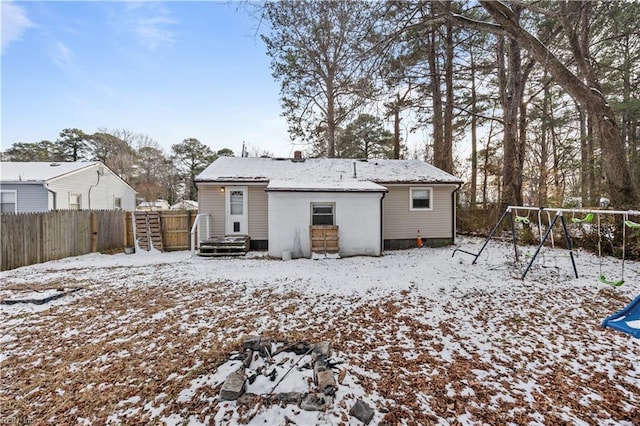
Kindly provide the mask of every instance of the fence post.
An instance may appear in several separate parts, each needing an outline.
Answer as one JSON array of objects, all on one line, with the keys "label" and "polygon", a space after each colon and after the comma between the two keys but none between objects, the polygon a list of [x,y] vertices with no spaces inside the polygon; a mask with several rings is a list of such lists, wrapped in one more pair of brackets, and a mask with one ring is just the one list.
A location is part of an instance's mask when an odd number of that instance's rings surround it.
[{"label": "fence post", "polygon": [[128,240],[128,236],[127,217],[127,213],[126,211],[121,213],[121,217],[123,222],[123,248],[129,247]]},{"label": "fence post", "polygon": [[191,239],[189,234],[192,224],[191,225],[192,214],[191,210],[186,210],[187,216],[187,242],[188,250],[190,250],[192,249],[191,244]]},{"label": "fence post", "polygon": [[91,252],[93,253],[97,252],[98,242],[98,220],[97,213],[91,211],[90,220],[91,243]]}]

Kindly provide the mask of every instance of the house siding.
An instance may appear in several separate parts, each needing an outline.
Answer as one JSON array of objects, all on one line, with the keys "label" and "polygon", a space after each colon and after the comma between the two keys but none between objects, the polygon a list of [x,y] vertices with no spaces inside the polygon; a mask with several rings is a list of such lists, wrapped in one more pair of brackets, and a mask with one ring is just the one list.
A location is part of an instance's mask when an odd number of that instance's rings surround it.
[{"label": "house siding", "polygon": [[[452,239],[452,206],[451,195],[457,186],[447,185],[412,184],[410,185],[385,185],[389,190],[384,200],[384,240],[416,239],[418,228],[423,238],[428,239]],[[432,188],[432,210],[426,211],[411,211],[409,206],[410,188]]]},{"label": "house siding", "polygon": [[298,250],[303,257],[311,257],[311,244],[309,230],[311,223],[311,203],[332,203],[335,207],[335,223],[339,228],[339,256],[368,255],[377,256],[381,254],[380,217],[380,199],[383,193],[377,192],[334,193],[330,192],[301,192],[271,191],[269,195],[268,209],[271,219],[269,225],[269,255],[274,257],[281,258],[284,251],[290,251],[295,257]]},{"label": "house siding", "polygon": [[262,186],[248,186],[248,222],[249,234],[252,240],[268,240],[268,197],[266,191],[266,185]]},{"label": "house siding", "polygon": [[[121,209],[131,211],[135,209],[135,192],[112,172],[107,168],[100,165],[89,167],[51,180],[49,184],[49,188],[56,193],[56,209],[70,209],[70,194],[81,194],[81,209],[89,209],[96,210],[105,209],[110,210],[115,209],[115,198],[121,197]],[[99,181],[97,172],[100,167],[104,171],[104,175],[100,176]]]},{"label": "house siding", "polygon": [[17,184],[4,183],[0,185],[0,190],[16,191],[17,203],[17,213],[38,212],[45,212],[49,210],[49,193],[43,185],[44,184]]},{"label": "house siding", "polygon": [[[415,241],[418,228],[424,240],[435,240],[452,241],[454,237],[452,233],[452,210],[451,195],[457,186],[450,185],[389,184],[385,185],[389,190],[383,201],[383,234],[384,240],[406,240]],[[269,241],[269,216],[275,214],[269,203],[269,197],[265,189],[267,185],[248,185],[249,233],[251,240]],[[225,192],[220,191],[225,185],[205,183],[199,183],[199,213],[210,214],[210,231],[208,236],[203,234],[203,238],[225,235]],[[417,187],[432,188],[433,200],[433,210],[427,211],[410,211],[409,206],[409,189]],[[269,243],[270,251],[281,253],[281,247],[274,247],[272,251]]]},{"label": "house siding", "polygon": [[[198,183],[199,197],[198,202],[200,214],[210,214],[210,231],[208,236],[202,236],[206,238],[224,236],[225,232],[226,213],[225,208],[225,192],[221,191],[228,185]],[[248,232],[251,240],[268,240],[268,198],[265,191],[266,185],[247,186],[248,216]],[[227,186],[236,186],[238,185],[230,184]]]},{"label": "house siding", "polygon": [[[209,215],[209,230],[208,235],[205,231],[201,233],[201,239],[205,239],[216,236],[225,236],[225,193],[221,191],[224,186],[212,184],[200,183],[198,185],[199,192],[198,195],[198,214],[205,214]],[[205,221],[199,224],[205,229]]]}]

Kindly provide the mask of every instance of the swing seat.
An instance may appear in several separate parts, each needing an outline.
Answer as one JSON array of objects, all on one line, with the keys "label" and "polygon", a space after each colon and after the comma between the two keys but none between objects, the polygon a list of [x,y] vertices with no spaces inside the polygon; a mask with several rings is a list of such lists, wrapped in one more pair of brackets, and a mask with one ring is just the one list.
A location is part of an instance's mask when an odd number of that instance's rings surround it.
[{"label": "swing seat", "polygon": [[600,274],[598,278],[600,282],[615,287],[619,287],[623,285],[624,284],[624,280],[622,279],[617,281],[613,281],[607,280],[607,279],[604,275]]},{"label": "swing seat", "polygon": [[590,223],[594,219],[594,215],[593,213],[589,213],[583,218],[582,219],[578,218],[573,218],[571,219],[572,223]]},{"label": "swing seat", "polygon": [[637,223],[630,220],[625,220],[624,223],[627,227],[634,229],[640,229],[640,223]]},{"label": "swing seat", "polygon": [[522,216],[516,216],[515,221],[517,223],[528,224],[530,223],[530,219],[528,217]]}]

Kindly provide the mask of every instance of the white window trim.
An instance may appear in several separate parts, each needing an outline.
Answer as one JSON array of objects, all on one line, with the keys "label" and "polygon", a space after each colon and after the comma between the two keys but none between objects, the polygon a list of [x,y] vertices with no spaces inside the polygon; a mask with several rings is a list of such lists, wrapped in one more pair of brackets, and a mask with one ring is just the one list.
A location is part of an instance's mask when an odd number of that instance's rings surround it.
[{"label": "white window trim", "polygon": [[77,196],[78,198],[78,202],[79,202],[77,211],[78,210],[82,210],[82,198],[83,198],[81,193],[71,193],[70,191],[69,195],[68,208],[70,210],[75,210],[73,207],[72,209],[72,205],[71,201],[73,196]]},{"label": "white window trim", "polygon": [[[432,211],[434,203],[433,196],[433,187],[409,187],[409,211]],[[429,192],[430,208],[413,208],[413,190],[419,190],[421,191],[428,190]]]},{"label": "white window trim", "polygon": [[[14,213],[18,214],[17,213],[17,206],[18,202],[17,197],[17,190],[0,190],[0,194],[3,193],[13,193],[14,195]],[[1,194],[0,196],[1,197]],[[0,199],[1,201],[1,198]]]},{"label": "white window trim", "polygon": [[[313,226],[335,226],[336,224],[336,203],[334,202],[311,202],[310,205],[310,224]],[[313,209],[315,205],[322,206],[331,206],[332,210],[332,225],[313,225],[313,219],[314,215],[313,213]]]}]

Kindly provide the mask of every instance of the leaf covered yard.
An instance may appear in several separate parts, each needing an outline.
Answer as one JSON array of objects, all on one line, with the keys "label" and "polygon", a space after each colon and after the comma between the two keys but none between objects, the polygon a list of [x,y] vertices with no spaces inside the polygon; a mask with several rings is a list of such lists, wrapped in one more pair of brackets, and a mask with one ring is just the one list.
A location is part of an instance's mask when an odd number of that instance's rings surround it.
[{"label": "leaf covered yard", "polygon": [[[0,301],[79,288],[45,304],[21,303],[0,306],[2,312],[0,416],[20,424],[271,424],[363,424],[349,414],[358,399],[365,402],[376,411],[371,424],[521,424],[640,425],[640,340],[599,326],[601,319],[622,308],[640,292],[640,262],[625,263],[625,286],[613,289],[597,281],[600,268],[612,275],[620,273],[620,259],[599,259],[590,253],[577,253],[578,279],[573,278],[569,261],[562,252],[548,249],[523,281],[518,278],[521,265],[514,265],[511,245],[494,242],[473,266],[471,256],[452,255],[453,248],[427,248],[387,252],[384,257],[279,261],[254,252],[241,259],[192,259],[187,252],[81,256],[1,273]],[[242,347],[242,340],[251,334],[280,341],[330,342],[340,382],[332,404],[324,411],[307,411],[294,404],[264,402],[251,405],[219,399],[220,389]],[[287,373],[287,381],[310,381],[301,361]],[[481,239],[460,239],[457,244],[473,251],[479,249]],[[533,249],[521,247],[524,256]]]}]

